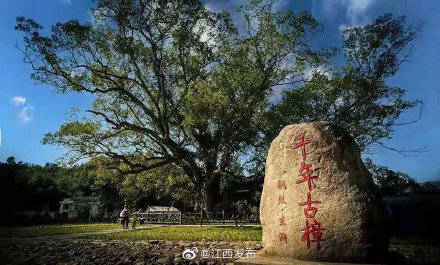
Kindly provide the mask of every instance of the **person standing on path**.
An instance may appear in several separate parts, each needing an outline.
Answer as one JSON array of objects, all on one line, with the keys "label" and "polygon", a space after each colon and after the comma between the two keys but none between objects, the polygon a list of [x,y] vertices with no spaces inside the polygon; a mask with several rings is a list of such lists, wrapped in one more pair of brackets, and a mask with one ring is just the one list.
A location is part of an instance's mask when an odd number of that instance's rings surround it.
[{"label": "person standing on path", "polygon": [[135,230],[136,228],[136,226],[139,220],[138,216],[138,212],[136,212],[133,214],[132,221],[132,229]]},{"label": "person standing on path", "polygon": [[123,207],[125,208],[121,211],[120,215],[122,227],[124,229],[128,229],[129,223],[129,212],[126,206]]}]

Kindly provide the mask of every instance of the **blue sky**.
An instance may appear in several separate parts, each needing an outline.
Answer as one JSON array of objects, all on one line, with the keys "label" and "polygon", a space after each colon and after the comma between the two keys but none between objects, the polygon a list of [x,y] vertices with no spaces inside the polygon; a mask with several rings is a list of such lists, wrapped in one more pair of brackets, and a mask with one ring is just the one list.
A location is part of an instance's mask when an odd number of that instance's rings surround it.
[{"label": "blue sky", "polygon": [[[438,29],[440,25],[440,1],[432,0],[416,1],[392,0],[311,0],[295,1],[281,0],[278,7],[282,9],[287,8],[310,11],[324,27],[320,40],[325,44],[336,45],[341,42],[340,29],[346,26],[357,25],[367,23],[379,15],[385,13],[391,13],[397,16],[404,15],[411,21],[423,22],[424,27],[416,43],[414,52],[409,62],[403,65],[396,76],[388,80],[388,84],[406,88],[408,97],[424,100],[423,118],[418,122],[409,126],[397,127],[393,139],[386,142],[390,146],[400,148],[417,148],[426,147],[427,152],[417,157],[405,157],[392,151],[376,148],[370,156],[375,162],[388,166],[392,169],[405,172],[420,181],[440,179],[440,156],[436,153],[440,148],[440,127],[439,123],[440,103],[440,91],[437,86],[440,82],[440,33]],[[95,3],[85,0],[7,0],[2,2],[3,7],[0,11],[0,78],[0,124],[2,135],[0,147],[0,161],[4,161],[9,156],[15,156],[18,160],[41,164],[52,162],[58,157],[63,154],[63,150],[56,147],[41,145],[43,134],[56,130],[67,118],[72,107],[83,109],[91,105],[92,99],[89,95],[81,94],[60,95],[55,93],[47,85],[35,85],[29,76],[31,72],[30,66],[23,63],[21,52],[14,46],[21,41],[22,35],[14,30],[16,16],[25,16],[36,20],[46,28],[55,23],[76,19],[84,22],[90,20],[89,8]],[[231,1],[210,1],[207,6],[213,9],[232,9],[243,2]],[[402,116],[402,122],[416,117],[418,113],[409,113]]]}]

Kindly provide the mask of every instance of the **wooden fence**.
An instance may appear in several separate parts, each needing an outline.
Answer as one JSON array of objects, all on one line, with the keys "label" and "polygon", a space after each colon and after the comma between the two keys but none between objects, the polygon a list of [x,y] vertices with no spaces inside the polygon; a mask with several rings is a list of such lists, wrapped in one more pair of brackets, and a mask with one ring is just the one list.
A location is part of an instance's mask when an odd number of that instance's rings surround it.
[{"label": "wooden fence", "polygon": [[235,213],[213,212],[176,212],[162,211],[160,212],[154,212],[138,213],[139,217],[141,223],[156,224],[201,224],[199,225],[208,224],[234,224],[237,226],[240,224],[260,224],[259,214],[255,214],[243,215]]}]

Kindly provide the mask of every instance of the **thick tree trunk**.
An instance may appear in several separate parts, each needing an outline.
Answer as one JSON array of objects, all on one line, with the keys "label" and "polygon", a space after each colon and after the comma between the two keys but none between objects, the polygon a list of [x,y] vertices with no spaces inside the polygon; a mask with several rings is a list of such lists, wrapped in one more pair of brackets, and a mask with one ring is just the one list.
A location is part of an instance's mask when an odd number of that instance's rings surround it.
[{"label": "thick tree trunk", "polygon": [[215,208],[219,201],[220,197],[220,179],[218,178],[214,178],[205,183],[203,187],[202,193],[203,207],[206,212],[211,212],[216,209]]},{"label": "thick tree trunk", "polygon": [[[204,170],[196,165],[190,158],[184,161],[189,163],[180,163],[183,169],[193,182],[196,187],[196,198],[201,209],[207,212],[213,211],[221,198],[220,197],[220,175],[216,175],[212,170],[212,166],[207,168]],[[205,164],[211,164],[206,162]],[[204,174],[200,172],[205,172]]]}]

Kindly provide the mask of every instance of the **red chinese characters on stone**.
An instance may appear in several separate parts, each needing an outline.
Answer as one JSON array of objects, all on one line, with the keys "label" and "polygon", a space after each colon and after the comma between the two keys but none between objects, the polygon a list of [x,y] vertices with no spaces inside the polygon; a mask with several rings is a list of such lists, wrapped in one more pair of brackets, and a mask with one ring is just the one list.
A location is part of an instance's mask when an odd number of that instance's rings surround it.
[{"label": "red chinese characters on stone", "polygon": [[305,139],[305,134],[301,134],[299,138],[300,143],[297,144],[292,147],[294,149],[301,147],[302,154],[302,158],[301,165],[299,169],[299,176],[303,178],[296,181],[297,185],[304,182],[307,182],[308,189],[307,196],[307,201],[299,203],[299,206],[306,206],[303,209],[305,218],[307,218],[313,219],[310,225],[308,219],[306,219],[305,228],[300,231],[305,231],[301,238],[301,241],[305,241],[308,249],[312,243],[316,243],[318,252],[321,248],[321,243],[324,239],[322,238],[324,229],[321,224],[315,219],[318,208],[313,205],[322,203],[319,201],[313,201],[311,192],[313,187],[313,180],[317,180],[319,176],[319,168],[313,169],[313,165],[311,163],[307,163],[306,145],[313,142]]},{"label": "red chinese characters on stone", "polygon": [[280,189],[287,189],[287,187],[285,181],[280,181],[282,180],[278,181],[277,188]]},{"label": "red chinese characters on stone", "polygon": [[278,205],[282,204],[286,204],[284,195],[279,195],[278,201]]},{"label": "red chinese characters on stone", "polygon": [[283,214],[280,219],[278,220],[280,220],[280,224],[278,225],[282,226],[286,226],[285,218]]},{"label": "red chinese characters on stone", "polygon": [[287,244],[287,234],[286,234],[283,232],[279,234],[279,238],[280,242],[283,242]]},{"label": "red chinese characters on stone", "polygon": [[[277,184],[277,188],[281,190],[283,189],[287,189],[286,182],[283,180],[279,180]],[[285,205],[286,203],[285,199],[284,194],[278,196],[278,205]],[[283,233],[280,233],[279,236],[280,242],[283,242],[287,244],[287,234]],[[283,214],[280,219],[279,217],[280,222],[279,225],[282,226],[286,226],[285,218]]]},{"label": "red chinese characters on stone", "polygon": [[319,170],[319,168],[314,170],[310,168],[313,166],[310,164],[306,164],[304,160],[303,162],[302,160],[300,170],[299,168],[300,176],[304,179],[297,180],[297,184],[307,181],[309,191],[311,191],[312,187],[313,180],[314,180],[318,179],[318,175],[320,174],[314,175],[312,174],[316,173],[314,172]]},{"label": "red chinese characters on stone", "polygon": [[308,207],[304,208],[304,214],[306,218],[315,218],[316,213],[318,209],[317,208],[312,206],[312,204],[319,204],[322,202],[320,201],[312,201],[311,198],[311,194],[310,191],[307,195],[307,201],[305,202],[299,203],[299,206],[306,206]]},{"label": "red chinese characters on stone", "polygon": [[306,140],[305,139],[305,134],[301,134],[300,137],[300,143],[292,147],[292,149],[296,149],[300,147],[302,148],[302,156],[304,162],[306,159],[306,144],[312,143],[312,141]]},{"label": "red chinese characters on stone", "polygon": [[[306,224],[304,229],[300,230],[305,232],[304,233],[301,239],[301,241],[305,241],[306,243],[308,248],[310,248],[310,243],[313,242],[317,244],[317,250],[321,250],[321,241],[325,241],[322,239],[322,235],[323,235],[322,231],[325,230],[318,221],[314,219],[310,225],[309,224],[309,220],[306,220]],[[312,238],[309,237],[312,236]]]}]

